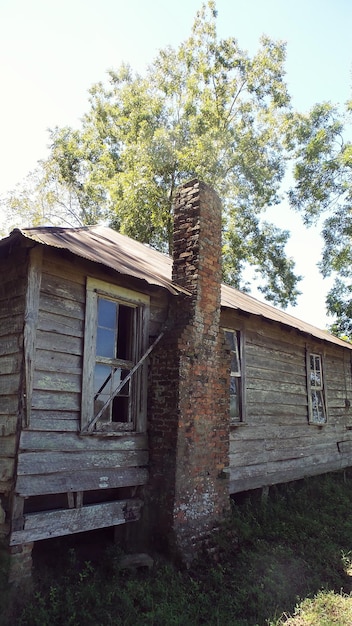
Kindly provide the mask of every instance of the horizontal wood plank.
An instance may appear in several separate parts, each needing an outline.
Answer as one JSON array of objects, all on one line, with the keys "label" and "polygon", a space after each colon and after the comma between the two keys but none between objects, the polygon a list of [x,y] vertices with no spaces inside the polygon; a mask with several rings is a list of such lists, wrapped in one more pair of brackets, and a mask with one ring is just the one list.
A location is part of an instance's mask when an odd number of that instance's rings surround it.
[{"label": "horizontal wood plank", "polygon": [[77,318],[64,316],[58,314],[54,311],[40,311],[38,322],[38,329],[43,331],[52,333],[78,337],[83,337],[83,321]]},{"label": "horizontal wood plank", "polygon": [[5,437],[13,434],[16,433],[17,427],[18,418],[16,414],[11,415],[7,414],[3,415],[0,414],[0,437]]},{"label": "horizontal wood plank", "polygon": [[[8,396],[4,396],[1,398],[0,407],[0,416],[6,415],[16,414],[18,409],[19,403],[19,398],[17,393],[14,395]],[[1,416],[0,418],[0,424],[1,422]]]},{"label": "horizontal wood plank", "polygon": [[37,347],[36,354],[36,369],[44,372],[51,371],[59,373],[75,373],[80,374],[82,371],[82,362],[81,355],[77,355],[54,352],[49,349],[41,349]]},{"label": "horizontal wood plank", "polygon": [[19,454],[17,472],[18,476],[25,475],[33,475],[81,471],[81,470],[98,468],[103,469],[109,469],[127,467],[136,467],[145,466],[148,461],[148,452],[144,450],[112,451],[114,452],[85,450],[87,451],[61,452],[23,452]]},{"label": "horizontal wood plank", "polygon": [[21,337],[17,333],[12,335],[7,335],[0,338],[0,356],[11,355],[20,352],[22,348],[21,345]]},{"label": "horizontal wood plank", "polygon": [[57,411],[35,410],[31,414],[31,422],[30,426],[33,431],[40,431],[55,432],[55,438],[59,432],[68,432],[66,431],[77,433],[79,429],[80,419],[80,413],[77,411]]},{"label": "horizontal wood plank", "polygon": [[7,374],[15,373],[19,373],[21,367],[22,361],[22,355],[20,351],[18,351],[13,354],[0,356],[0,371],[2,375]]},{"label": "horizontal wood plank", "polygon": [[28,514],[24,516],[24,526],[23,530],[16,531],[11,534],[10,541],[11,546],[81,532],[123,524],[132,521],[137,521],[140,517],[140,512],[143,502],[138,499],[129,499],[125,500],[91,505],[79,508]]},{"label": "horizontal wood plank", "polygon": [[126,450],[146,450],[148,447],[148,441],[145,433],[136,433],[124,435],[118,435],[111,437],[104,435],[97,435],[93,434],[82,436],[78,434],[68,433],[56,433],[54,438],[49,432],[36,432],[28,430],[21,432],[20,445],[20,450],[25,451],[84,451],[88,450],[104,452]]},{"label": "horizontal wood plank", "polygon": [[0,481],[2,482],[6,482],[12,479],[14,474],[14,469],[15,463],[14,458],[5,457],[1,457],[3,458],[0,458]]},{"label": "horizontal wood plank", "polygon": [[54,352],[77,355],[82,355],[82,339],[78,337],[69,336],[37,330],[37,348],[47,350]]},{"label": "horizontal wood plank", "polygon": [[[19,373],[7,374],[0,372],[0,396],[18,394],[20,386],[20,377]],[[1,403],[1,398],[0,401]]]},{"label": "horizontal wood plank", "polygon": [[50,295],[52,294],[65,300],[84,303],[85,299],[85,290],[84,285],[68,279],[64,276],[55,276],[46,272],[48,271],[43,271],[41,288],[42,292]]},{"label": "horizontal wood plank", "polygon": [[19,496],[25,497],[35,495],[40,495],[60,493],[65,493],[69,491],[79,491],[107,489],[141,485],[146,483],[148,479],[148,472],[146,468],[132,468],[106,469],[92,468],[94,469],[78,471],[74,473],[59,473],[47,475],[31,476],[18,476],[16,484],[15,491]]},{"label": "horizontal wood plank", "polygon": [[12,312],[11,316],[2,317],[0,324],[0,338],[1,338],[10,334],[15,334],[17,335],[22,333],[23,327],[23,313],[17,313]]},{"label": "horizontal wood plank", "polygon": [[41,390],[63,392],[81,393],[81,376],[77,374],[50,371],[46,372],[37,370],[35,373],[33,384],[34,389]]},{"label": "horizontal wood plank", "polygon": [[34,389],[32,397],[32,410],[42,410],[49,409],[52,411],[79,411],[81,407],[81,394],[68,392],[46,391],[38,390]]},{"label": "horizontal wood plank", "polygon": [[55,311],[56,313],[65,317],[77,319],[84,320],[84,308],[83,303],[73,300],[68,300],[57,296],[53,294],[48,294],[42,292],[40,302],[40,310],[43,311],[50,312]]},{"label": "horizontal wood plank", "polygon": [[6,436],[2,435],[0,438],[0,457],[12,457],[15,455],[16,449],[16,443],[17,439],[15,434],[10,434]]}]

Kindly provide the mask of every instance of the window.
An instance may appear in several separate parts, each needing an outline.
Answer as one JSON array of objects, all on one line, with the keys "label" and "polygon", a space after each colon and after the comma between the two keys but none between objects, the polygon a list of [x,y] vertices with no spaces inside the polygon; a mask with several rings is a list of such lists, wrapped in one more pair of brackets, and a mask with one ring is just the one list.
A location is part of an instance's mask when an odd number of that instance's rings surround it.
[{"label": "window", "polygon": [[309,396],[308,395],[309,403],[309,422],[316,424],[323,424],[327,422],[327,417],[325,397],[324,382],[322,363],[322,359],[321,355],[314,353],[309,353],[307,356],[307,373]]},{"label": "window", "polygon": [[145,363],[134,369],[145,351],[148,327],[149,297],[118,286],[105,283],[101,281],[88,278],[87,283],[84,357],[82,395],[82,430],[87,432],[106,431],[144,430],[146,376]]},{"label": "window", "polygon": [[241,336],[239,331],[225,329],[225,338],[228,346],[231,352],[230,388],[230,420],[232,424],[235,424],[244,421],[244,405],[243,400],[244,396],[243,389],[242,359],[241,340]]}]

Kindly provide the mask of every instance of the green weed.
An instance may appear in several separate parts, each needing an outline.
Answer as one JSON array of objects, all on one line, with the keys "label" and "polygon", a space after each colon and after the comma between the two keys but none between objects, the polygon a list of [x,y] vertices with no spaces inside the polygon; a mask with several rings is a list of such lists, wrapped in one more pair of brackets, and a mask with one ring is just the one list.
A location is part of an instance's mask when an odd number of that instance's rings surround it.
[{"label": "green weed", "polygon": [[54,559],[54,566],[42,566],[37,562],[33,591],[23,604],[13,607],[9,623],[21,626],[162,626],[260,626],[290,624],[297,626],[334,624],[347,625],[352,621],[288,621],[293,619],[302,620],[305,612],[322,610],[328,615],[334,601],[341,616],[343,602],[351,612],[352,516],[352,480],[341,472],[271,488],[267,502],[262,502],[260,494],[252,493],[234,501],[231,515],[214,538],[217,560],[211,559],[207,553],[200,555],[189,571],[182,571],[164,561],[157,562],[152,570],[130,572],[119,568],[120,551],[111,545],[97,565],[80,561],[75,550],[68,551],[65,558]]}]

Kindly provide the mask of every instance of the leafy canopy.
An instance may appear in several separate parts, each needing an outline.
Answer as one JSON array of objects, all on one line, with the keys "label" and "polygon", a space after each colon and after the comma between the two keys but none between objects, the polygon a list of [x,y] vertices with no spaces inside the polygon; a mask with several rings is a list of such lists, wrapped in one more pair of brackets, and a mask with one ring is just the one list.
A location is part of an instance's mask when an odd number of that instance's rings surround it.
[{"label": "leafy canopy", "polygon": [[320,268],[323,276],[335,275],[335,282],[327,297],[327,309],[330,314],[336,316],[336,321],[330,329],[337,335],[352,337],[352,142],[346,139],[350,131],[352,100],[346,104],[346,110],[342,111],[329,103],[317,104],[308,115],[297,117],[295,130],[298,143],[296,151],[295,180],[296,184],[289,194],[292,206],[301,213],[307,225],[321,221],[324,244]]},{"label": "leafy canopy", "polygon": [[162,250],[170,251],[172,246],[172,214],[175,189],[184,181],[196,176],[215,188],[224,202],[223,232],[225,280],[238,287],[246,288],[243,277],[248,264],[252,265],[259,280],[259,288],[269,300],[282,305],[294,303],[298,293],[293,261],[284,255],[288,233],[261,219],[266,208],[280,201],[279,190],[292,145],[290,139],[293,116],[284,77],[285,44],[262,37],[258,51],[252,58],[240,48],[236,38],[218,39],[215,2],[209,0],[197,13],[190,36],[176,50],[170,47],[160,51],[143,76],[136,74],[126,65],[108,73],[108,84],[98,83],[90,89],[89,109],[82,119],[81,129],[55,128],[50,133],[50,154],[27,183],[27,187],[11,195],[8,201],[11,209],[34,223],[46,221],[76,224],[93,224],[102,219],[123,233]]}]

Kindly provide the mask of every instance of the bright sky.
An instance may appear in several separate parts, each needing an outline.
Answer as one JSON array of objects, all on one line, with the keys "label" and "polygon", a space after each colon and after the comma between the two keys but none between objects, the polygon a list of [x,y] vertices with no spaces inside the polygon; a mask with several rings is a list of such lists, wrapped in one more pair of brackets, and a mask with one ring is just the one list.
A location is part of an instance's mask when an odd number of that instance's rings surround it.
[{"label": "bright sky", "polygon": [[[10,190],[34,168],[38,160],[45,157],[48,138],[47,129],[65,125],[78,126],[80,118],[88,107],[88,89],[95,82],[104,80],[108,69],[118,67],[123,60],[141,72],[156,55],[158,50],[168,45],[177,46],[189,35],[196,11],[201,7],[201,0],[126,0],[0,0],[0,134],[1,140],[0,163],[0,194]],[[219,36],[235,36],[243,48],[255,53],[261,33],[287,42],[287,79],[294,106],[304,112],[319,101],[345,102],[351,95],[352,40],[352,0],[217,0]],[[288,311],[295,316],[323,328],[326,324],[324,300],[329,283],[322,280],[316,267],[320,252],[320,239],[314,231],[303,228],[299,217],[290,213],[284,204],[271,211],[270,218],[279,226],[292,230],[292,240],[287,249],[296,262],[296,272],[305,276],[300,288],[303,293],[296,308]]]}]

